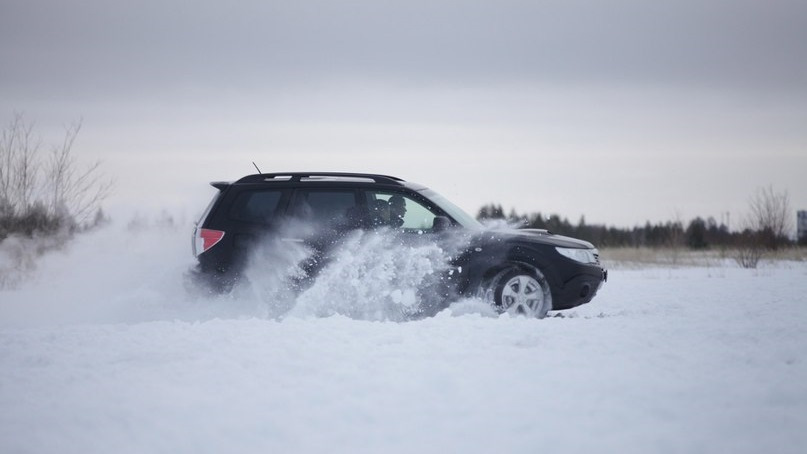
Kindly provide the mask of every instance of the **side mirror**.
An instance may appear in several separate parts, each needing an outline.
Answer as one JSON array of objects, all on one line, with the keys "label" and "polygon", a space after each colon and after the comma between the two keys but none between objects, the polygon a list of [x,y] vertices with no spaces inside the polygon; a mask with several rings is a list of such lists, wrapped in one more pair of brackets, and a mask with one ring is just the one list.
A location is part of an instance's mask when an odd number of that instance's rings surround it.
[{"label": "side mirror", "polygon": [[449,218],[444,216],[438,216],[434,218],[432,230],[437,233],[447,230],[451,226],[451,222]]}]

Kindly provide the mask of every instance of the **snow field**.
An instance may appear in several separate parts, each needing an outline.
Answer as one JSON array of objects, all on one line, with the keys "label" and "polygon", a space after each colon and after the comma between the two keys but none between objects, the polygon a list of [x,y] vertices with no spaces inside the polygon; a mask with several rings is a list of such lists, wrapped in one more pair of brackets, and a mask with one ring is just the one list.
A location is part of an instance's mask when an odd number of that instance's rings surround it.
[{"label": "snow field", "polygon": [[0,292],[0,453],[183,452],[659,452],[801,453],[807,444],[807,295],[807,263],[779,262],[754,271],[731,267],[628,270],[615,270],[593,303],[543,320],[493,316],[477,301],[460,302],[433,318],[409,322],[378,321],[363,299],[360,312],[322,317],[322,300],[315,311],[302,311],[280,321],[269,317],[266,302],[247,298],[210,300],[189,298],[177,281],[192,260],[188,253],[189,234],[156,229],[129,236],[111,228],[81,239],[69,250],[46,257],[29,286]]}]

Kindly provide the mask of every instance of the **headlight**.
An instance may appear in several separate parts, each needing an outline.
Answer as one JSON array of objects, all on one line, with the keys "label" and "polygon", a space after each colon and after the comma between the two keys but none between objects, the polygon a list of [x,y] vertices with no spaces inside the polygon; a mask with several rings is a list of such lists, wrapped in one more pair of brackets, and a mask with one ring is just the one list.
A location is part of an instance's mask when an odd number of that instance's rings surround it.
[{"label": "headlight", "polygon": [[598,251],[595,249],[584,249],[570,248],[556,247],[556,250],[562,255],[573,260],[587,264],[594,264],[598,263]]}]

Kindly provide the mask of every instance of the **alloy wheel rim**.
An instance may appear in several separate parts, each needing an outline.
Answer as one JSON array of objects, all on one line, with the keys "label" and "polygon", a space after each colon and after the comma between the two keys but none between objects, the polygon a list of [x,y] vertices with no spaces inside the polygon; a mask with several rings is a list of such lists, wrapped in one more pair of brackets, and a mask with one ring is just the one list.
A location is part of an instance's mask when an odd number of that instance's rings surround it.
[{"label": "alloy wheel rim", "polygon": [[504,309],[510,313],[531,316],[539,313],[543,305],[545,298],[543,288],[538,280],[530,276],[524,275],[517,275],[508,280],[503,287],[501,300]]}]

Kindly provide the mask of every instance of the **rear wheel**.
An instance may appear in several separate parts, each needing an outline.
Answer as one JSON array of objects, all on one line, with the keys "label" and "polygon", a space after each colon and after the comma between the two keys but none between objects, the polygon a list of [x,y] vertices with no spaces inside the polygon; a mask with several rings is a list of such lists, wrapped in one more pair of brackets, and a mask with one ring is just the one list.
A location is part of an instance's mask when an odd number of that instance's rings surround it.
[{"label": "rear wheel", "polygon": [[481,289],[482,296],[496,309],[500,312],[507,312],[513,315],[523,315],[527,317],[544,318],[552,306],[552,299],[549,285],[542,273],[536,270],[527,270],[519,268],[509,268],[499,273],[485,285]]}]

